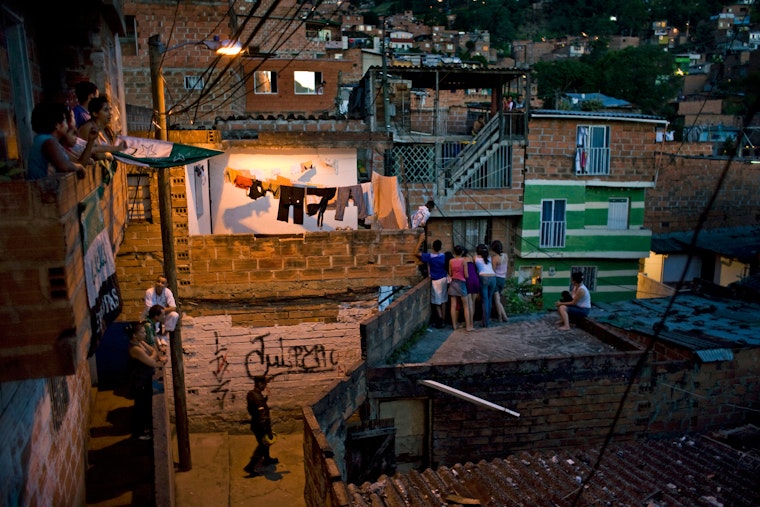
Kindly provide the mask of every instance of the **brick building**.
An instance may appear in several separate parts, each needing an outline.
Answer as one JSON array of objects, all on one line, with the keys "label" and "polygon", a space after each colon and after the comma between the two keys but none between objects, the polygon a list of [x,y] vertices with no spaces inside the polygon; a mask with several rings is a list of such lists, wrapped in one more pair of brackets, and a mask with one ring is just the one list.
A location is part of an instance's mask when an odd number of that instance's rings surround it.
[{"label": "brick building", "polygon": [[102,190],[102,198],[94,198],[103,183],[100,172],[88,173],[83,180],[69,173],[50,180],[24,181],[24,169],[33,137],[30,118],[34,105],[43,100],[75,104],[73,88],[77,81],[90,80],[109,96],[117,116],[124,120],[123,86],[118,53],[118,36],[123,34],[123,18],[118,2],[71,2],[45,3],[45,14],[40,16],[40,4],[10,0],[0,7],[0,134],[0,163],[3,167],[3,179],[0,183],[0,274],[2,297],[0,311],[5,321],[0,337],[0,505],[84,505],[87,443],[93,375],[87,352],[97,336],[91,317],[85,273],[89,272],[80,222],[80,203],[91,200],[102,214],[105,238],[101,245],[105,250],[118,249],[123,233],[126,206],[125,179],[121,171]]},{"label": "brick building", "polygon": [[[361,74],[360,50],[350,50],[341,35],[340,22],[343,12],[339,4],[325,3],[317,7],[292,1],[261,4],[240,3],[231,11],[227,2],[183,2],[179,5],[168,1],[129,0],[124,5],[128,36],[122,42],[127,104],[148,110],[152,107],[148,55],[148,38],[158,34],[167,48],[162,61],[169,114],[168,124],[183,128],[210,127],[218,120],[250,114],[276,117],[337,115],[339,103],[347,98],[347,92],[342,88],[357,81]],[[217,55],[202,43],[215,39],[236,40],[243,46],[243,54],[231,57]],[[134,124],[137,130],[149,130],[149,123]]]}]

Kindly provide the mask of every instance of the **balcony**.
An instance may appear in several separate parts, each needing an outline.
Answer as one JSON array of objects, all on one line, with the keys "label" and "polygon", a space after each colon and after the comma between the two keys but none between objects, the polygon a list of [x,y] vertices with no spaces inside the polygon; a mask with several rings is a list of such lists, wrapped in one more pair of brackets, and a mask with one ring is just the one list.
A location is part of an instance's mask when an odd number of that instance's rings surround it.
[{"label": "balcony", "polygon": [[[0,268],[1,292],[0,316],[5,324],[0,331],[0,382],[75,374],[78,363],[85,357],[92,335],[90,323],[91,319],[84,276],[84,257],[79,204],[102,184],[101,171],[88,170],[87,178],[79,180],[74,174],[61,175],[47,185],[39,181],[12,180],[0,182],[0,211],[4,219],[0,222]],[[126,216],[126,184],[125,171],[119,170],[109,185],[105,186],[100,203],[105,226],[114,249],[121,242]]]}]

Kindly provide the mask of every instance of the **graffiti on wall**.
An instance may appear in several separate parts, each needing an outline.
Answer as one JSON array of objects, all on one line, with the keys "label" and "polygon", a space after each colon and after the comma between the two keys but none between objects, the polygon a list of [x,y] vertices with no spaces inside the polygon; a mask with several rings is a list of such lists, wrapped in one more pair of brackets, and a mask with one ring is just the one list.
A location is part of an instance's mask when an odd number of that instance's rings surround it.
[{"label": "graffiti on wall", "polygon": [[224,402],[226,397],[230,390],[229,387],[230,379],[226,379],[225,375],[229,366],[227,359],[228,348],[219,346],[219,335],[215,331],[215,342],[214,357],[210,362],[213,374],[216,380],[216,385],[211,392],[217,394],[216,398],[220,404],[220,408],[224,408]]},{"label": "graffiti on wall", "polygon": [[305,345],[301,344],[286,346],[282,337],[278,338],[277,343],[274,347],[267,348],[264,340],[270,333],[252,337],[253,348],[246,356],[246,370],[249,377],[260,375],[273,376],[288,373],[317,373],[334,371],[339,363],[339,353],[335,350],[328,350],[323,344]]}]

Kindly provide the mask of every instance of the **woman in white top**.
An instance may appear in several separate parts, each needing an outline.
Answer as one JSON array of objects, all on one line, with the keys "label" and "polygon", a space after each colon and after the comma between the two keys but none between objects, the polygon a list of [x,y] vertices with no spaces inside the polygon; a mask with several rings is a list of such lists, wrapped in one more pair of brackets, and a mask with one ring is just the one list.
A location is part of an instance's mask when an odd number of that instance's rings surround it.
[{"label": "woman in white top", "polygon": [[494,271],[488,251],[488,247],[484,244],[480,244],[476,248],[475,264],[479,276],[482,308],[482,320],[484,328],[489,326],[492,303],[496,289],[496,275]]},{"label": "woman in white top", "polygon": [[562,320],[560,330],[570,330],[570,319],[577,320],[583,319],[589,314],[591,305],[591,300],[589,291],[583,283],[583,274],[580,272],[574,272],[571,276],[573,286],[571,292],[572,300],[568,301],[559,301],[555,304]]},{"label": "woman in white top", "polygon": [[508,268],[508,258],[507,254],[503,253],[503,244],[498,240],[494,240],[491,244],[491,249],[494,253],[491,258],[496,278],[496,292],[494,293],[493,304],[496,309],[501,322],[508,322],[508,317],[501,300],[501,296],[506,286],[506,279]]}]

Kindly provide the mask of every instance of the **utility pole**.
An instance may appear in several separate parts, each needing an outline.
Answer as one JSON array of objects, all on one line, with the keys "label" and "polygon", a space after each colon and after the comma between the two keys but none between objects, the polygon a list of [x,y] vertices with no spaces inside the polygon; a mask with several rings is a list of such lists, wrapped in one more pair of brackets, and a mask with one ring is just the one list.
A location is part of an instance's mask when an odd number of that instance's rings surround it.
[{"label": "utility pole", "polygon": [[[182,352],[181,321],[174,331],[170,333],[170,348],[175,409],[175,423],[177,432],[179,465],[179,471],[192,470],[187,413],[187,404],[184,379],[184,369]],[[172,215],[171,196],[169,168],[158,168],[158,187],[159,207],[163,254],[163,269],[169,285],[179,304],[180,299],[177,284]],[[156,140],[168,140],[163,78],[161,66],[161,60],[165,50],[159,35],[152,35],[149,39],[149,54],[153,108],[157,118]]]}]

